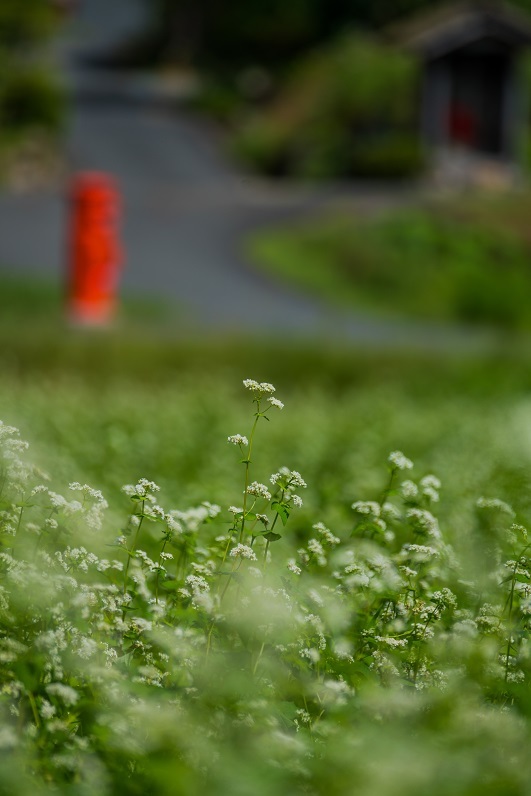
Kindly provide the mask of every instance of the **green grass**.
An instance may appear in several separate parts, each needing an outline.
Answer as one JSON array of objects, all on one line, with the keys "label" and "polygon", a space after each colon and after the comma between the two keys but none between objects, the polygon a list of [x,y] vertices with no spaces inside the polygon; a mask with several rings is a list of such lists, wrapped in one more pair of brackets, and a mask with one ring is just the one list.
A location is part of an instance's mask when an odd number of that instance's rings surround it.
[{"label": "green grass", "polygon": [[347,217],[318,218],[295,227],[269,230],[255,235],[247,246],[258,267],[278,278],[341,307],[363,309],[387,316],[449,321],[515,330],[531,328],[531,316],[528,310],[531,293],[531,240],[528,222],[531,205],[530,194],[491,199],[475,198],[432,202],[416,208],[384,213],[370,219]]}]

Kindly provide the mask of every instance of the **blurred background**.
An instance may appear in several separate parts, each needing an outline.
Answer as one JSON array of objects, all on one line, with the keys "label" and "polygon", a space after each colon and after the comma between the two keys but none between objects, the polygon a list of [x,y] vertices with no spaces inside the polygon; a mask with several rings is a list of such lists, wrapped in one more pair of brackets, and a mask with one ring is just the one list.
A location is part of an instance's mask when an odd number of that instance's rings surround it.
[{"label": "blurred background", "polygon": [[147,475],[187,498],[221,500],[230,485],[222,463],[203,442],[215,430],[223,447],[227,412],[236,420],[242,408],[237,386],[247,376],[275,382],[296,408],[271,443],[271,458],[284,451],[316,486],[315,501],[323,511],[334,495],[346,511],[357,491],[375,484],[387,451],[398,447],[449,481],[447,511],[454,518],[480,489],[513,499],[527,512],[526,483],[531,466],[531,416],[529,364],[530,299],[531,1],[438,3],[416,0],[233,0],[228,8],[207,0],[0,0],[0,358],[3,414],[36,442],[38,458],[56,460],[58,476],[106,486]]},{"label": "blurred background", "polygon": [[[8,282],[19,279],[28,287],[27,275],[60,288],[74,267],[71,248],[75,214],[72,192],[77,176],[94,171],[109,176],[116,194],[116,238],[122,251],[119,283],[124,293],[142,295],[147,304],[168,301],[187,335],[208,331],[353,341],[368,344],[446,345],[448,341],[468,343],[483,329],[526,330],[528,321],[527,175],[531,124],[531,3],[505,4],[478,2],[450,4],[304,0],[286,5],[255,0],[221,10],[204,0],[116,0],[110,7],[101,0],[2,0],[0,11],[0,54],[3,64],[0,91],[0,267]],[[454,338],[458,326],[471,327],[461,338]]]}]

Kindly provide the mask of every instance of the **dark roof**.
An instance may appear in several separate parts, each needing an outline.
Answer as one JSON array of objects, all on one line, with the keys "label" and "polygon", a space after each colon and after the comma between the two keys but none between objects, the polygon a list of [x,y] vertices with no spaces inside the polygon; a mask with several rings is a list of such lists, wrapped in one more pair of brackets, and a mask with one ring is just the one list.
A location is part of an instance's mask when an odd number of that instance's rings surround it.
[{"label": "dark roof", "polygon": [[395,26],[388,32],[394,42],[428,59],[439,57],[452,51],[485,39],[492,39],[509,47],[517,49],[531,44],[531,17],[513,6],[489,0],[467,0],[438,8],[418,15]]}]

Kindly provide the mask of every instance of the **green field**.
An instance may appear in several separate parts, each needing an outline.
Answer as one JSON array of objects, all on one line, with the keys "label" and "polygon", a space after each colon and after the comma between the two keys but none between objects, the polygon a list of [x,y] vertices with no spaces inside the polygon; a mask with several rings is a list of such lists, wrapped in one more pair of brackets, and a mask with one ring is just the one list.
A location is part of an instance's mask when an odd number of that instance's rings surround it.
[{"label": "green field", "polygon": [[531,295],[529,217],[531,206],[529,192],[487,198],[473,194],[463,198],[419,200],[415,207],[368,214],[354,205],[350,215],[318,217],[297,226],[260,232],[248,242],[248,250],[258,267],[277,278],[339,306],[368,310],[384,316],[416,318],[518,330],[530,328],[529,300]]},{"label": "green field", "polygon": [[[531,523],[531,373],[528,356],[514,346],[482,357],[418,354],[235,339],[184,341],[167,326],[150,322],[142,306],[127,304],[121,327],[98,334],[64,327],[57,292],[28,291],[11,283],[8,313],[0,321],[1,420],[20,429],[31,448],[20,451],[16,435],[1,426],[0,559],[0,719],[0,794],[106,795],[227,793],[392,796],[516,795],[530,792],[529,603],[530,579],[524,530],[506,531],[513,522]],[[243,379],[272,382],[285,408],[269,405],[269,387],[245,389]],[[233,445],[226,440],[237,433],[252,441],[252,447]],[[256,496],[255,480],[269,489],[272,498]],[[290,497],[297,484],[302,508]]]}]

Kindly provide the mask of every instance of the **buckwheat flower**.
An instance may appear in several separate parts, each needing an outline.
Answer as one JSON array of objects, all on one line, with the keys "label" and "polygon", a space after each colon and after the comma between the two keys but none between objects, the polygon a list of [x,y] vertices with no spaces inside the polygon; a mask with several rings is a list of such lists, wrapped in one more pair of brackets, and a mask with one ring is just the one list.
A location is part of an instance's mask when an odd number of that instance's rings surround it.
[{"label": "buckwheat flower", "polygon": [[261,579],[263,577],[263,573],[262,572],[259,568],[255,567],[249,566],[247,572],[248,570],[248,574],[257,579]]},{"label": "buckwheat flower", "polygon": [[393,465],[395,469],[400,470],[413,469],[413,462],[406,457],[401,451],[394,451],[389,454],[388,458],[388,462]]},{"label": "buckwheat flower", "polygon": [[256,519],[262,523],[266,528],[269,524],[269,518],[264,514],[256,514]]},{"label": "buckwheat flower", "polygon": [[181,524],[171,515],[166,515],[165,519],[168,530],[176,534],[182,533],[183,529]]},{"label": "buckwheat flower", "polygon": [[221,512],[221,507],[216,504],[212,504],[208,501],[204,501],[202,504],[203,509],[206,510],[208,518],[212,519],[217,517]]},{"label": "buckwheat flower", "polygon": [[237,557],[250,560],[256,561],[257,559],[256,555],[251,547],[240,543],[230,551],[230,556],[237,558]]},{"label": "buckwheat flower", "polygon": [[318,650],[314,648],[302,648],[299,652],[300,656],[309,660],[314,663],[319,662],[320,658],[320,654]]},{"label": "buckwheat flower", "polygon": [[231,506],[228,509],[229,513],[231,513],[235,515],[243,514],[243,508],[239,507]]},{"label": "buckwheat flower", "polygon": [[432,596],[432,600],[437,603],[446,607],[457,608],[457,598],[449,588],[445,587],[443,589],[433,592]]},{"label": "buckwheat flower", "polygon": [[364,515],[371,515],[376,518],[380,517],[381,508],[379,504],[373,501],[357,501],[352,504],[352,509],[358,513]]},{"label": "buckwheat flower", "polygon": [[275,387],[271,384],[266,382],[262,382],[259,386],[261,392],[269,393],[273,393],[276,391]]},{"label": "buckwheat flower", "polygon": [[289,472],[288,468],[284,467],[282,467],[277,473],[273,473],[270,477],[270,482],[273,484],[277,484],[279,480],[289,474]]},{"label": "buckwheat flower", "polygon": [[302,498],[299,497],[301,496],[295,495],[291,495],[291,500],[294,506],[299,508],[302,507],[303,503]]},{"label": "buckwheat flower", "polygon": [[341,540],[337,537],[321,522],[312,525],[314,530],[316,530],[326,543],[332,546],[335,546],[339,544]]},{"label": "buckwheat flower", "polygon": [[481,497],[477,500],[476,505],[478,508],[489,509],[493,509],[498,511],[511,517],[514,517],[514,512],[511,506],[505,502],[496,498],[490,499],[483,497]]},{"label": "buckwheat flower", "polygon": [[280,409],[280,410],[284,408],[284,403],[277,399],[277,398],[271,396],[267,399],[268,401],[272,407]]},{"label": "buckwheat flower", "polygon": [[437,519],[429,511],[416,508],[411,508],[406,513],[406,517],[411,520],[413,520],[413,524],[420,530],[435,538],[439,539],[441,535]]},{"label": "buckwheat flower", "polygon": [[47,699],[43,699],[40,706],[39,711],[42,718],[46,720],[52,718],[56,713],[56,709]]},{"label": "buckwheat flower", "polygon": [[172,553],[162,551],[160,554],[160,558],[163,560],[173,560],[174,557]]},{"label": "buckwheat flower", "polygon": [[434,548],[430,546],[423,545],[417,544],[404,544],[402,548],[402,553],[408,555],[412,554],[415,556],[431,558],[432,557],[436,557],[439,555],[439,551]]},{"label": "buckwheat flower", "polygon": [[45,688],[48,693],[49,694],[57,697],[68,707],[75,705],[79,699],[79,693],[73,688],[63,683],[56,682],[48,685]]},{"label": "buckwheat flower", "polygon": [[302,570],[293,560],[289,560],[287,564],[287,567],[289,571],[296,575],[301,575],[302,571]]},{"label": "buckwheat flower", "polygon": [[288,480],[291,487],[299,487],[306,488],[307,484],[298,471],[290,471]]},{"label": "buckwheat flower", "polygon": [[382,515],[388,520],[396,520],[400,519],[400,512],[397,507],[393,504],[389,502],[385,502],[382,507]]},{"label": "buckwheat flower", "polygon": [[228,436],[228,442],[235,445],[244,446],[248,446],[248,440],[246,436],[238,434]]},{"label": "buckwheat flower", "polygon": [[415,499],[418,495],[418,487],[412,480],[406,480],[402,482],[400,489],[401,489],[402,497],[406,500],[411,500]]},{"label": "buckwheat flower", "polygon": [[51,505],[55,508],[61,508],[66,507],[67,503],[66,499],[62,496],[54,492],[50,491],[48,492],[50,499]]},{"label": "buckwheat flower", "polygon": [[244,387],[249,390],[255,392],[260,392],[260,385],[257,381],[250,379],[244,379],[243,382]]},{"label": "buckwheat flower", "polygon": [[271,494],[265,485],[255,481],[247,487],[247,493],[252,495],[256,497],[261,497],[267,500],[271,500]]},{"label": "buckwheat flower", "polygon": [[428,487],[435,490],[439,490],[441,487],[441,483],[439,479],[435,476],[430,474],[426,476],[421,479],[420,484],[423,487]]},{"label": "buckwheat flower", "polygon": [[402,648],[407,647],[407,639],[398,639],[393,637],[379,636],[375,636],[374,638],[377,642],[385,644],[388,648]]}]

